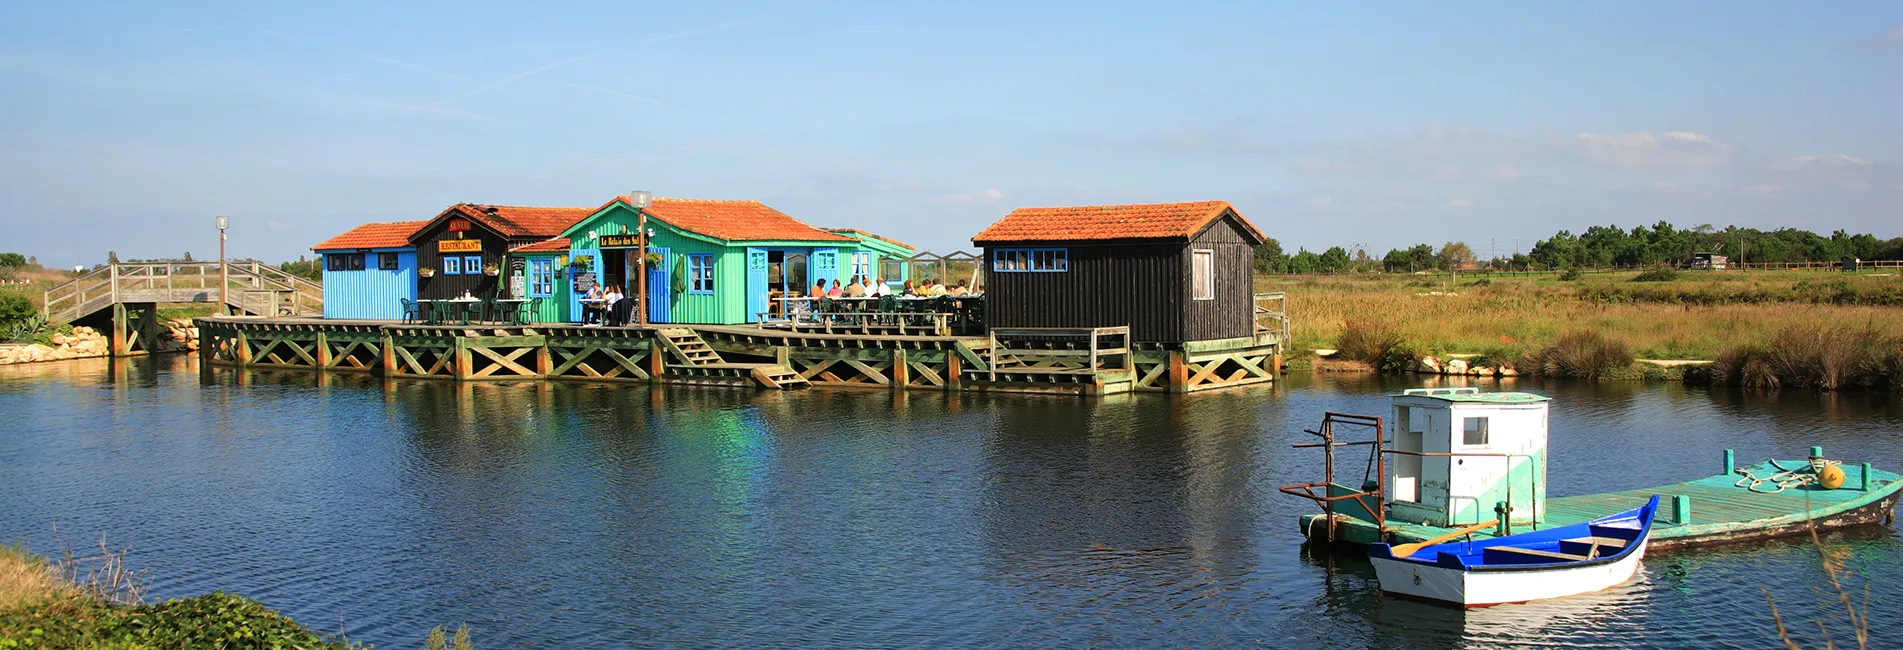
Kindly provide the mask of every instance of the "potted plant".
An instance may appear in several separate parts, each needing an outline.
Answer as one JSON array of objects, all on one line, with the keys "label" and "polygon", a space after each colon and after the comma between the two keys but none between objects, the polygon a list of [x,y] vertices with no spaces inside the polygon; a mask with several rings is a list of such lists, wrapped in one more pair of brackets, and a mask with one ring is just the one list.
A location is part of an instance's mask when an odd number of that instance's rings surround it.
[{"label": "potted plant", "polygon": [[500,266],[495,263],[490,263],[483,266],[482,271],[486,276],[498,276],[500,272]]},{"label": "potted plant", "polygon": [[417,270],[419,277],[426,278],[434,277],[436,273],[436,269],[428,267],[421,267]]},{"label": "potted plant", "polygon": [[592,266],[593,256],[584,254],[573,256],[570,262],[570,265],[577,268],[588,268]]}]

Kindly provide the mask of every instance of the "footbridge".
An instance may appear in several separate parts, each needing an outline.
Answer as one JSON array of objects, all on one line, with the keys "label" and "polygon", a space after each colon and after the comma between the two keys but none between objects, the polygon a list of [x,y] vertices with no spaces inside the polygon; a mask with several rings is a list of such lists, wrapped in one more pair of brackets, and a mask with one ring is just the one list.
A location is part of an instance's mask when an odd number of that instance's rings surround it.
[{"label": "footbridge", "polygon": [[323,296],[321,285],[258,262],[158,262],[154,263],[116,263],[102,266],[44,292],[43,310],[49,324],[91,322],[103,326],[110,321],[112,355],[121,356],[155,350],[159,328],[157,309],[160,304],[207,303],[221,305],[219,312],[260,316],[321,316]]}]

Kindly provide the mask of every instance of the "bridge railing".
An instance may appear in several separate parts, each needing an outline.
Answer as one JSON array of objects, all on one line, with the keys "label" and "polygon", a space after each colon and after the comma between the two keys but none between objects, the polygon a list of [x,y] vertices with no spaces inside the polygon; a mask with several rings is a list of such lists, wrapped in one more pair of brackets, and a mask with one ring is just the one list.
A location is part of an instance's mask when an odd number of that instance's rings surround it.
[{"label": "bridge railing", "polygon": [[231,263],[222,270],[218,262],[112,263],[44,292],[43,311],[50,321],[62,322],[74,320],[117,303],[223,303],[254,314],[267,315],[297,315],[322,313],[322,285],[257,262]]}]

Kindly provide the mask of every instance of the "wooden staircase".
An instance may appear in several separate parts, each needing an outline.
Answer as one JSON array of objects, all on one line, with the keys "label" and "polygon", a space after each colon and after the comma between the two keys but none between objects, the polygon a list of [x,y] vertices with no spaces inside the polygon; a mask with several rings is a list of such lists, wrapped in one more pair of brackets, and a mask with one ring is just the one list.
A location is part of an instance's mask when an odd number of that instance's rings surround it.
[{"label": "wooden staircase", "polygon": [[[809,386],[807,380],[797,372],[782,364],[753,364],[727,363],[694,330],[687,328],[663,328],[656,331],[657,339],[669,353],[675,367],[694,369],[704,372],[723,374],[743,372],[762,387],[773,389],[786,389]],[[685,370],[689,374],[697,370]]]},{"label": "wooden staircase", "polygon": [[322,315],[322,286],[258,262],[231,262],[221,271],[219,263],[188,262],[122,263],[103,266],[44,292],[43,312],[52,323],[71,322],[108,309],[117,304],[218,303],[244,313],[263,316]]}]

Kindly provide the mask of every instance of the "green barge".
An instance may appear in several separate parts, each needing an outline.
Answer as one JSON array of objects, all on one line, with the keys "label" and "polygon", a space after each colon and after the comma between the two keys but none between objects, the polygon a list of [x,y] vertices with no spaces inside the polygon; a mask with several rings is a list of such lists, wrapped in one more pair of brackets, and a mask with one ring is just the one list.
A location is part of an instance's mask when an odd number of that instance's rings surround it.
[{"label": "green barge", "polygon": [[[1574,524],[1643,505],[1655,493],[1662,499],[1651,535],[1651,549],[1667,549],[1804,534],[1810,531],[1893,523],[1903,477],[1860,462],[1826,460],[1820,447],[1811,447],[1809,459],[1736,466],[1732,450],[1724,451],[1723,474],[1648,489],[1548,498],[1545,493],[1546,397],[1521,393],[1481,393],[1473,388],[1409,390],[1395,397],[1394,413],[1388,418],[1329,413],[1316,434],[1322,441],[1295,446],[1323,448],[1325,480],[1282,487],[1283,492],[1315,500],[1324,511],[1299,517],[1299,529],[1314,542],[1359,544],[1420,542],[1489,521],[1496,526],[1471,535],[1482,538]],[[1338,449],[1367,446],[1371,472],[1358,489],[1342,484],[1334,474]],[[1344,441],[1335,435],[1343,427],[1374,431],[1373,439]]]}]

